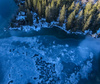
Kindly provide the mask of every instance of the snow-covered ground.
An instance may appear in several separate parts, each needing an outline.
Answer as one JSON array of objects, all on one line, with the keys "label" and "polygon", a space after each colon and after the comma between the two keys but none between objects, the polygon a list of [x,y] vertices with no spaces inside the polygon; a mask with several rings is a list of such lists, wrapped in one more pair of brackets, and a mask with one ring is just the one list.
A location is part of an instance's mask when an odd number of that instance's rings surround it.
[{"label": "snow-covered ground", "polygon": [[[0,74],[0,84],[78,84],[78,82],[82,79],[88,79],[88,77],[91,73],[94,65],[92,63],[94,55],[93,49],[92,49],[93,47],[88,43],[94,43],[91,39],[87,41],[87,40],[82,41],[78,46],[77,43],[77,39],[76,41],[71,39],[62,40],[55,38],[57,37],[49,36],[38,36],[34,37],[12,37],[0,39]],[[100,52],[100,43],[96,44],[99,41],[95,41],[97,42],[93,45],[98,48],[94,49],[96,53]],[[71,45],[70,43],[74,41],[75,42],[73,47],[73,42]],[[76,46],[75,44],[76,42]]]},{"label": "snow-covered ground", "polygon": [[[65,31],[65,32],[71,34],[69,33],[78,34],[91,35],[92,37],[97,38],[100,33],[99,34],[98,32],[100,32],[100,30],[99,30],[96,32],[98,33],[92,34],[92,31],[90,30],[86,30],[83,32],[81,31],[71,32],[71,30],[66,30],[66,26],[65,23],[61,26],[59,26],[59,20],[50,22],[51,23],[46,22],[46,19],[44,18],[39,19],[41,18],[39,18],[36,12],[31,12],[33,15],[33,25],[32,26],[28,25],[21,25],[18,27],[12,27],[14,28],[11,27],[8,29],[13,30],[17,30],[15,29],[20,30],[22,30],[26,32],[31,31],[29,30],[33,30],[38,31],[42,29],[40,28],[53,28],[51,27],[55,26]],[[26,20],[25,19],[26,17],[25,13],[26,12],[20,11],[16,18],[17,21],[21,20],[20,21]],[[18,23],[16,23],[14,24],[18,25]],[[38,18],[38,23],[37,21]],[[58,17],[58,19],[59,19],[59,18]]]},{"label": "snow-covered ground", "polygon": [[[21,27],[18,27],[10,28],[12,27],[8,28],[12,30],[13,29],[21,29],[21,28],[22,26],[22,29],[26,31],[30,31],[28,30],[33,29],[35,28],[35,30],[40,29],[43,27],[50,28],[50,27],[55,25],[60,23],[58,22],[53,21],[50,23],[46,22],[46,19],[45,18],[41,18],[41,20],[38,16],[37,18],[37,13],[33,12],[32,11],[33,17],[33,25],[32,26],[26,25],[25,26],[23,25],[22,24]],[[26,17],[25,12],[21,11],[21,13],[20,11],[16,18],[17,21],[21,20],[25,20]],[[30,27],[27,29],[26,26]],[[38,18],[38,23],[37,21]]]}]

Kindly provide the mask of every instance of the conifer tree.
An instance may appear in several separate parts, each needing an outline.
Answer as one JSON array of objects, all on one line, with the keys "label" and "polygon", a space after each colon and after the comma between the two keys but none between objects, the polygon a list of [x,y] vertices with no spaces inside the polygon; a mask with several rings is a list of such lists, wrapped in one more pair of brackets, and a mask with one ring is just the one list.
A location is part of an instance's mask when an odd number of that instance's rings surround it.
[{"label": "conifer tree", "polygon": [[57,0],[57,7],[59,7],[61,3],[61,0]]},{"label": "conifer tree", "polygon": [[59,22],[62,24],[64,21],[66,13],[66,9],[64,4],[62,8],[60,11],[60,15]]},{"label": "conifer tree", "polygon": [[97,9],[98,2],[96,2],[93,6],[92,8],[95,10]]},{"label": "conifer tree", "polygon": [[81,30],[83,21],[83,10],[81,10],[78,14],[78,16],[75,23],[76,23],[75,27],[76,25],[76,29]]},{"label": "conifer tree", "polygon": [[92,13],[92,15],[96,13],[97,8],[97,4],[96,2],[88,12],[88,15],[91,15]]},{"label": "conifer tree", "polygon": [[94,14],[95,12],[96,11],[92,8],[89,12],[88,10],[88,15]]},{"label": "conifer tree", "polygon": [[[89,10],[88,11],[92,8],[92,3],[91,2],[87,2],[86,7],[85,5],[85,10]],[[87,15],[87,12],[83,12],[86,13]]]},{"label": "conifer tree", "polygon": [[42,12],[41,10],[42,14],[42,17],[46,16],[45,15],[45,9],[47,4],[47,0],[42,0]]},{"label": "conifer tree", "polygon": [[58,16],[58,12],[59,13],[56,7],[56,2],[52,0],[51,5],[51,18],[52,20],[56,20]]},{"label": "conifer tree", "polygon": [[50,5],[48,6],[46,6],[45,15],[47,22],[48,22],[52,21],[50,20],[51,16]]},{"label": "conifer tree", "polygon": [[78,19],[82,18],[83,14],[83,10],[81,10],[78,15]]},{"label": "conifer tree", "polygon": [[27,12],[26,17],[27,15],[26,20],[29,25],[31,25],[33,24],[33,16],[30,10],[28,9],[27,8]]},{"label": "conifer tree", "polygon": [[92,3],[90,2],[88,2],[85,7],[84,12],[84,23],[85,23],[89,15],[89,11],[90,11],[92,7]]},{"label": "conifer tree", "polygon": [[97,16],[97,18],[94,22],[93,24],[94,24],[92,29],[91,29],[95,34],[96,30],[98,30],[100,27],[100,12]]},{"label": "conifer tree", "polygon": [[73,20],[74,20],[75,16],[75,10],[68,16],[67,23],[67,30],[71,28]]},{"label": "conifer tree", "polygon": [[28,9],[29,7],[31,10],[32,7],[31,0],[27,0],[28,5]]},{"label": "conifer tree", "polygon": [[25,9],[29,8],[28,7],[27,1],[25,0]]},{"label": "conifer tree", "polygon": [[97,21],[100,21],[100,12],[97,16]]},{"label": "conifer tree", "polygon": [[72,11],[73,10],[75,6],[75,2],[73,0],[73,2],[69,8],[68,7],[68,11]]},{"label": "conifer tree", "polygon": [[53,19],[55,14],[54,11],[55,13],[54,6],[55,8],[54,0],[52,0],[50,5],[51,17],[52,21]]},{"label": "conifer tree", "polygon": [[55,7],[55,3],[54,5],[55,1],[53,0],[51,2],[51,8],[54,8]]},{"label": "conifer tree", "polygon": [[19,4],[19,11],[24,11],[24,9],[23,5]]},{"label": "conifer tree", "polygon": [[100,0],[98,0],[97,3],[97,10],[100,11]]},{"label": "conifer tree", "polygon": [[41,16],[42,12],[42,1],[38,1],[37,5],[39,16]]},{"label": "conifer tree", "polygon": [[84,31],[89,27],[92,17],[92,16],[91,14],[84,25],[83,29],[81,30]]},{"label": "conifer tree", "polygon": [[36,11],[37,1],[39,0],[33,0],[33,6]]},{"label": "conifer tree", "polygon": [[78,12],[80,7],[80,3],[77,3],[75,7],[75,10],[77,14]]},{"label": "conifer tree", "polygon": [[42,0],[42,5],[46,6],[47,2],[47,0]]}]

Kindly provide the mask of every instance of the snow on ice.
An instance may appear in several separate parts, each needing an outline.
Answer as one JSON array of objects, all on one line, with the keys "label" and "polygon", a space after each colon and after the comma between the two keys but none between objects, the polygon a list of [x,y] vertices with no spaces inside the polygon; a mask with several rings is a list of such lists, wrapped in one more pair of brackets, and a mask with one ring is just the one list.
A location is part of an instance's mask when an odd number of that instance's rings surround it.
[{"label": "snow on ice", "polygon": [[[7,84],[10,82],[12,82],[14,84],[25,84],[30,83],[35,84],[39,83],[42,84],[46,83],[57,84],[76,84],[82,79],[88,79],[89,72],[90,74],[92,70],[92,63],[94,55],[89,48],[92,46],[88,45],[88,47],[84,46],[80,46],[84,44],[82,43],[78,46],[74,48],[69,44],[67,43],[63,45],[64,44],[60,44],[58,40],[61,40],[51,36],[53,39],[49,40],[50,36],[38,36],[34,37],[12,37],[1,39],[0,40],[0,72],[2,72],[1,76],[3,77],[3,80],[0,81],[1,84]],[[55,42],[54,39],[55,38]],[[58,41],[58,45],[57,43]]]}]

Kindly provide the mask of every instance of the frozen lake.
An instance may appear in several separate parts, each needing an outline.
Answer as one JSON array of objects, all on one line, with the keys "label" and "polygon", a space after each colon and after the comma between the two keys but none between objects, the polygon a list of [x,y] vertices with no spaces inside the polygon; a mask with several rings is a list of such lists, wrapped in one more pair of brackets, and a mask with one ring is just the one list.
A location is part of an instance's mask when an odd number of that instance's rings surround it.
[{"label": "frozen lake", "polygon": [[100,39],[95,39],[89,36],[78,35],[72,34],[67,34],[63,31],[58,28],[53,28],[49,29],[43,28],[39,31],[38,32],[34,31],[27,32],[21,31],[13,31],[11,30],[3,32],[3,28],[8,26],[9,21],[17,8],[13,0],[0,0],[0,26],[1,24],[0,33],[0,84],[100,84],[100,72],[99,74],[100,68]]},{"label": "frozen lake", "polygon": [[[59,36],[59,33],[53,33],[52,29],[48,30],[46,29],[47,32],[52,32],[47,34],[44,29],[37,32],[32,32],[14,31],[4,32],[4,37],[0,38],[0,73],[1,71],[0,78],[0,84],[46,84],[99,84],[100,82],[99,80],[100,76],[99,72],[100,68],[99,62],[100,60],[100,39],[95,39],[91,37],[88,36],[86,37],[78,35],[78,36],[68,34],[70,35],[67,35],[66,33],[66,39],[63,30],[62,32],[62,36]],[[60,32],[60,30],[55,29],[56,31],[54,32]],[[62,38],[63,36],[64,34],[64,38]]]}]

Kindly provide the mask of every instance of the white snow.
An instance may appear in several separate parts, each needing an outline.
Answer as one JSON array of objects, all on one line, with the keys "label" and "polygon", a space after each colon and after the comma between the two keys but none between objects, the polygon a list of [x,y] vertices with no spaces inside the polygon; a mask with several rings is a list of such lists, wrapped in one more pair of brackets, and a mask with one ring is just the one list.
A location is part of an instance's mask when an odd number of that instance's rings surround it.
[{"label": "white snow", "polygon": [[100,34],[100,27],[97,31],[97,34]]},{"label": "white snow", "polygon": [[24,16],[26,14],[24,13],[26,12],[20,11],[18,15],[19,16]]},{"label": "white snow", "polygon": [[85,30],[84,33],[84,35],[90,34],[91,36],[92,32],[93,31],[88,30]]},{"label": "white snow", "polygon": [[19,16],[15,19],[18,20],[25,20],[26,16]]}]

